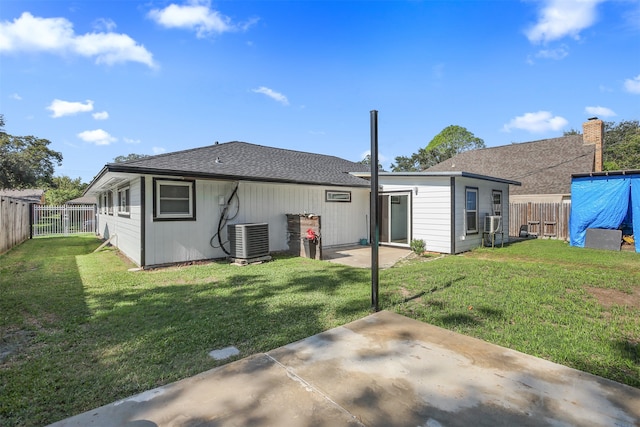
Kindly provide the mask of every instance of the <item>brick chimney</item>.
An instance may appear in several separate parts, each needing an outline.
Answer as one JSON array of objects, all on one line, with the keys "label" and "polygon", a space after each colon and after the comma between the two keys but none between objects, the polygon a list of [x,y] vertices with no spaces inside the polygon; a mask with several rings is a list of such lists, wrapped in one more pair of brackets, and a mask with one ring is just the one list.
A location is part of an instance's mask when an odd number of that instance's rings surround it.
[{"label": "brick chimney", "polygon": [[583,123],[583,140],[584,144],[595,144],[595,151],[594,172],[602,172],[603,168],[603,155],[604,133],[604,122],[596,117],[591,117],[587,122]]}]

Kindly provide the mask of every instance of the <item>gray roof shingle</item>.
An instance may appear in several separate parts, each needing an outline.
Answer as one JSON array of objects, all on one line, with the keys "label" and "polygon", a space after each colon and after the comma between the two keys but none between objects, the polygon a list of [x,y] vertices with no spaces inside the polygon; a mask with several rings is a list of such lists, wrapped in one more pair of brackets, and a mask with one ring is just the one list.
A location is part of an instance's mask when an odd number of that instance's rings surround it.
[{"label": "gray roof shingle", "polygon": [[153,156],[120,163],[111,163],[106,165],[104,171],[174,175],[179,175],[275,182],[286,182],[343,186],[368,187],[370,182],[354,176],[348,172],[362,172],[370,170],[370,166],[331,156],[270,147],[235,141],[203,147]]},{"label": "gray roof shingle", "polygon": [[584,144],[581,135],[571,135],[562,137],[481,149],[466,151],[427,169],[428,172],[443,171],[462,171],[502,178],[522,182],[520,187],[510,186],[510,194],[515,195],[550,194],[571,194],[571,174],[592,172],[594,165],[595,145]]},{"label": "gray roof shingle", "polygon": [[10,197],[23,200],[29,202],[41,203],[42,199],[44,195],[45,191],[44,189],[0,189],[0,196]]}]

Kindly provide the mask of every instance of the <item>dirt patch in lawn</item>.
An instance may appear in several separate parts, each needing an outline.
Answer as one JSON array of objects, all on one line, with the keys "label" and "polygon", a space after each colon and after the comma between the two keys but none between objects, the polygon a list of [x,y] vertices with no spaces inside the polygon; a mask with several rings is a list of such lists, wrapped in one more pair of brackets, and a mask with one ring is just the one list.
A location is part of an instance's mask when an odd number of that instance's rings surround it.
[{"label": "dirt patch in lawn", "polygon": [[609,308],[615,305],[640,308],[640,287],[634,288],[630,293],[615,289],[607,288],[585,287],[585,290],[596,299],[604,308]]},{"label": "dirt patch in lawn", "polygon": [[0,365],[4,364],[12,355],[19,352],[23,348],[27,346],[32,341],[36,334],[35,332],[11,328],[0,331]]}]

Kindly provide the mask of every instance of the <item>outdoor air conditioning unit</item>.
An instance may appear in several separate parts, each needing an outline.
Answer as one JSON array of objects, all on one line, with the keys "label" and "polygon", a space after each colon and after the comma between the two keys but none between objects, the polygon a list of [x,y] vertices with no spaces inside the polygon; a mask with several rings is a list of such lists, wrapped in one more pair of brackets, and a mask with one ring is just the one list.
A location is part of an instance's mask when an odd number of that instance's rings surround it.
[{"label": "outdoor air conditioning unit", "polygon": [[228,238],[230,242],[230,257],[235,258],[244,259],[257,258],[269,255],[269,244],[268,223],[246,223],[244,224],[230,224],[227,226]]},{"label": "outdoor air conditioning unit", "polygon": [[487,215],[486,217],[485,215],[484,232],[486,233],[490,233],[492,234],[500,231],[501,227],[501,216],[495,216]]}]

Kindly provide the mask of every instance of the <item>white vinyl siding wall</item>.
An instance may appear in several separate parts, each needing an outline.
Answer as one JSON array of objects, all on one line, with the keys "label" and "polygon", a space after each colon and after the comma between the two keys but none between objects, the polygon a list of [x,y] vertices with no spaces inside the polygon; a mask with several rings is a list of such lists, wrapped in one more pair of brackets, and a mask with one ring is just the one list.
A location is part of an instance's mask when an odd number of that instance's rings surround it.
[{"label": "white vinyl siding wall", "polygon": [[[426,250],[443,253],[459,253],[471,250],[482,244],[482,234],[485,215],[491,213],[493,209],[492,200],[492,192],[496,190],[502,192],[503,219],[502,226],[505,231],[505,242],[508,238],[508,209],[503,208],[509,204],[508,184],[501,183],[482,179],[454,176],[455,199],[452,207],[451,199],[452,189],[451,184],[452,176],[380,176],[379,181],[383,188],[382,192],[405,191],[411,191],[412,203],[412,234],[411,239],[423,239],[426,245]],[[478,234],[467,234],[465,221],[466,191],[468,187],[476,188],[478,192],[477,208],[478,212]]]},{"label": "white vinyl siding wall", "polygon": [[[128,184],[124,182],[113,188],[113,214],[109,215],[102,213],[99,214],[98,223],[98,233],[103,239],[108,239],[114,236],[112,244],[117,247],[134,262],[140,266],[141,260],[141,201],[140,197],[141,193],[141,179],[135,176]],[[128,215],[118,215],[118,204],[117,189],[129,186],[129,200]]]},{"label": "white vinyl siding wall", "polygon": [[[322,243],[323,247],[355,243],[367,236],[366,223],[369,207],[369,188],[347,188],[289,184],[281,184],[240,181],[237,193],[240,209],[237,215],[228,224],[265,222],[269,224],[269,247],[271,252],[287,250],[287,225],[286,214],[311,213],[321,216],[321,225]],[[207,259],[221,258],[226,256],[222,249],[211,247],[210,240],[216,234],[222,208],[219,203],[221,195],[225,201],[230,197],[237,182],[209,180],[196,180],[195,188],[196,221],[154,221],[152,209],[153,204],[152,177],[147,177],[146,207],[146,240],[145,265],[153,265]],[[325,202],[325,190],[351,191],[352,199],[350,203]],[[223,242],[227,241],[226,227],[222,232]],[[235,201],[231,209],[231,214],[235,213]],[[217,246],[217,238],[213,241]]]},{"label": "white vinyl siding wall", "polygon": [[[463,177],[456,177],[456,189],[455,202],[457,210],[455,227],[456,231],[455,239],[456,253],[467,251],[476,248],[482,244],[485,215],[492,215],[493,210],[492,197],[493,190],[497,190],[502,191],[502,203],[503,207],[502,228],[505,233],[505,242],[508,237],[508,209],[504,209],[504,206],[508,206],[508,184]],[[478,234],[467,234],[465,220],[466,193],[465,190],[469,187],[473,187],[478,189],[478,198],[477,202],[478,216]],[[497,236],[499,242],[500,236]]]},{"label": "white vinyl siding wall", "polygon": [[412,234],[411,239],[422,239],[425,243],[425,250],[443,253],[451,253],[451,200],[450,177],[399,177],[395,178],[380,177],[378,181],[382,183],[384,192],[403,191],[410,191],[412,200]]}]

